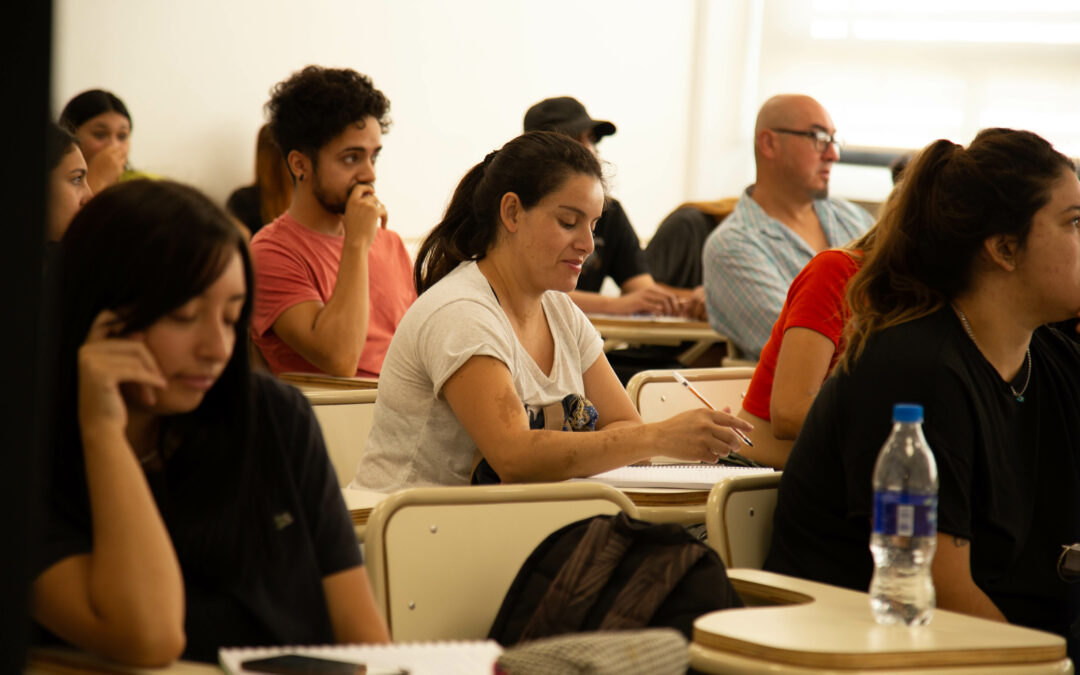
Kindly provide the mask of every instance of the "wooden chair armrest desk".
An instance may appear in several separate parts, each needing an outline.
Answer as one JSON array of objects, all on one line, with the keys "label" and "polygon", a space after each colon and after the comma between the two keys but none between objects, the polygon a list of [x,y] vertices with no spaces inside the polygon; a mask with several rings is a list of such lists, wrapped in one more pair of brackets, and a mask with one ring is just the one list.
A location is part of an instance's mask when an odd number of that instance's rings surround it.
[{"label": "wooden chair armrest desk", "polygon": [[365,538],[368,520],[373,508],[390,495],[370,490],[344,487],[340,490],[352,520],[358,541],[363,544]]},{"label": "wooden chair armrest desk", "polygon": [[623,344],[676,345],[686,342],[696,343],[678,357],[679,361],[685,364],[692,363],[714,344],[728,341],[725,337],[715,332],[707,322],[673,317],[639,316],[627,316],[603,314],[589,314],[588,318],[604,339],[604,351],[608,352],[616,346]]},{"label": "wooden chair armrest desk", "polygon": [[190,661],[177,661],[163,668],[141,668],[119,664],[82,651],[60,647],[33,647],[29,652],[24,675],[69,675],[90,673],[106,675],[146,675],[159,673],[171,675],[202,675],[221,674],[221,668],[216,665]]},{"label": "wooden chair armrest desk", "polygon": [[788,675],[819,673],[907,673],[923,675],[965,675],[969,673],[1049,674],[1066,675],[1074,672],[1062,637],[1051,634],[938,609],[929,625],[913,629],[877,625],[870,612],[868,594],[758,570],[735,568],[727,572],[748,608],[710,613],[695,621],[693,642],[690,649],[692,667],[706,673],[744,674],[765,672]]},{"label": "wooden chair armrest desk", "polygon": [[328,453],[338,478],[339,486],[344,487],[350,483],[354,476],[374,420],[374,411],[377,389],[331,390],[308,390],[302,391],[311,405],[318,421]]},{"label": "wooden chair armrest desk", "polygon": [[302,391],[347,390],[375,390],[379,381],[375,378],[333,376],[321,373],[286,372],[278,374],[278,378],[295,386]]}]

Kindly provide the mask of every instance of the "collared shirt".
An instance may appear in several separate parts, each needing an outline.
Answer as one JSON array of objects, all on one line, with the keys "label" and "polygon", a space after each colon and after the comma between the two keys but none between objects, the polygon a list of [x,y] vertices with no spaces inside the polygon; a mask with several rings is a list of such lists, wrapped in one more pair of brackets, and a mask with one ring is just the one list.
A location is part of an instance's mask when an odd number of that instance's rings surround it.
[{"label": "collared shirt", "polygon": [[[703,251],[704,282],[709,322],[716,331],[729,338],[744,358],[757,359],[782,308],[790,283],[817,252],[801,237],[779,220],[771,217],[750,197],[752,185],[741,196],[733,212],[710,234]],[[830,248],[843,246],[864,233],[874,220],[864,209],[843,199],[833,197],[814,201],[814,208]]]}]

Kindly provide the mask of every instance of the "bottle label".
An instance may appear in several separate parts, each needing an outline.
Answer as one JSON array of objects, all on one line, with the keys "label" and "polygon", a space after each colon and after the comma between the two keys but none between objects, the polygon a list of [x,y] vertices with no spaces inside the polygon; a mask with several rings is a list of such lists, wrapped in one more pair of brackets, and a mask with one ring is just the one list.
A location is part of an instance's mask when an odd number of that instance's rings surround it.
[{"label": "bottle label", "polygon": [[874,493],[873,533],[888,536],[935,536],[937,531],[937,495],[914,494],[890,491],[882,491]]}]

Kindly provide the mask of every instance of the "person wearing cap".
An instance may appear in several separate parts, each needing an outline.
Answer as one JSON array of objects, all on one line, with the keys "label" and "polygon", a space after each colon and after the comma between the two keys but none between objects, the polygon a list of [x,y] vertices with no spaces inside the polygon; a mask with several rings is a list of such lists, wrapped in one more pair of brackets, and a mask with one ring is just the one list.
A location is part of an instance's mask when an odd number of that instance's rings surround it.
[{"label": "person wearing cap", "polygon": [[[609,198],[593,233],[594,249],[586,261],[575,290],[570,293],[571,299],[586,313],[685,315],[704,317],[703,297],[695,303],[689,291],[679,294],[679,290],[658,285],[649,272],[639,240],[621,204],[615,198]],[[524,131],[555,131],[573,137],[595,154],[599,140],[616,132],[616,126],[609,121],[593,120],[583,104],[568,95],[543,100],[529,108],[524,117]],[[621,294],[615,297],[599,294],[604,277],[611,277],[620,288]]]},{"label": "person wearing cap", "polygon": [[874,219],[858,205],[827,195],[831,167],[839,158],[839,144],[831,116],[816,100],[804,95],[778,95],[766,101],[757,115],[754,142],[756,181],[739,198],[732,213],[709,235],[702,254],[704,283],[709,322],[716,331],[726,336],[742,358],[757,360],[782,309],[791,282],[815,254],[826,249],[840,247],[865,233]]}]

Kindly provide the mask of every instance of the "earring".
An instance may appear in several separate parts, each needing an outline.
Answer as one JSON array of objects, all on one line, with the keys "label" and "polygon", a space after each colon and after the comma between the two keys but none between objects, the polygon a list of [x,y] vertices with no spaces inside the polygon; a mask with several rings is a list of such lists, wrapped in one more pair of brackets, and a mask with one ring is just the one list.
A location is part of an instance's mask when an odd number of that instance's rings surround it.
[{"label": "earring", "polygon": [[298,181],[303,181],[304,179],[304,173],[303,175],[302,173],[298,175]]}]

